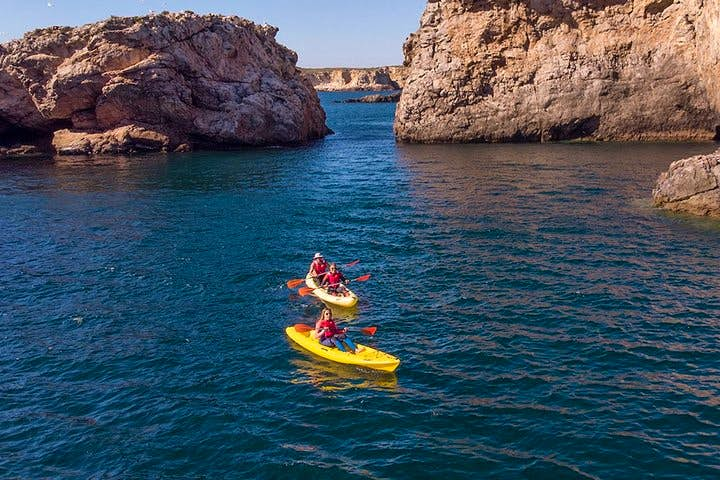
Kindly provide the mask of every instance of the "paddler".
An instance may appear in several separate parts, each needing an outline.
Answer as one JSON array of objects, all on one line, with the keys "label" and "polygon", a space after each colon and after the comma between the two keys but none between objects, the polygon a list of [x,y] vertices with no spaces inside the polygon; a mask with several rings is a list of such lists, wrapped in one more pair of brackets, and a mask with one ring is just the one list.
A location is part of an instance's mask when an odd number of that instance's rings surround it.
[{"label": "paddler", "polygon": [[349,281],[337,268],[336,263],[331,263],[328,271],[321,283],[320,286],[326,288],[328,293],[339,296],[348,296],[349,294],[345,284],[349,283]]},{"label": "paddler", "polygon": [[310,265],[308,274],[312,276],[318,285],[321,280],[325,277],[327,273],[328,265],[323,256],[320,252],[316,252],[314,256],[311,264]]},{"label": "paddler", "polygon": [[330,347],[334,346],[342,351],[347,351],[353,353],[359,353],[363,351],[363,347],[358,348],[346,334],[347,329],[339,329],[333,319],[331,309],[324,308],[315,326],[315,330],[312,335],[319,340],[321,344]]}]

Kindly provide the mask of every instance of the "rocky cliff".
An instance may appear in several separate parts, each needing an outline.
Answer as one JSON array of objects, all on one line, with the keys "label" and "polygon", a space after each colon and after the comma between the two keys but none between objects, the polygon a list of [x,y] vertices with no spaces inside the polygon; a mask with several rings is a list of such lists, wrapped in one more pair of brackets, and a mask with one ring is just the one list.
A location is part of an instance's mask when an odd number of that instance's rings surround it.
[{"label": "rocky cliff", "polygon": [[6,146],[30,141],[45,145],[51,142],[59,153],[105,153],[134,151],[188,149],[196,147],[227,148],[248,145],[293,144],[321,137],[329,132],[316,92],[296,67],[297,54],[275,42],[276,28],[260,26],[242,18],[184,12],[122,18],[113,17],[105,21],[76,28],[52,27],[27,33],[23,38],[0,47],[0,141]]},{"label": "rocky cliff", "polygon": [[395,131],[398,139],[412,142],[525,141],[546,141],[570,139],[616,140],[647,140],[714,139],[720,134],[720,0],[429,0],[418,31],[410,36],[404,47],[406,64],[410,70],[396,114]]},{"label": "rocky cliff", "polygon": [[700,155],[676,161],[671,164],[667,172],[661,174],[653,191],[653,201],[655,206],[668,210],[708,216],[720,217],[720,149],[711,155]]},{"label": "rocky cliff", "polygon": [[406,75],[406,68],[399,66],[387,66],[372,68],[330,68],[312,69],[306,68],[302,71],[318,91],[356,91],[360,90],[369,91],[396,90],[403,87]]}]

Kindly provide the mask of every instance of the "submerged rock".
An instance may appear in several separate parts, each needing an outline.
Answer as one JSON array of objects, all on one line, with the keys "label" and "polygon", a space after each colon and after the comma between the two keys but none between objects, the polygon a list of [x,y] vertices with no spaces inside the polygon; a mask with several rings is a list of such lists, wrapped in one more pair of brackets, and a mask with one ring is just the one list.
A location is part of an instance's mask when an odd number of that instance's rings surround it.
[{"label": "submerged rock", "polygon": [[76,28],[54,27],[36,30],[0,48],[0,142],[13,143],[17,137],[50,139],[59,153],[98,153],[185,149],[193,147],[228,148],[249,145],[297,144],[330,134],[317,94],[296,66],[297,54],[275,42],[276,28],[258,25],[238,17],[183,12],[124,18],[113,17],[105,21]]},{"label": "submerged rock", "polygon": [[667,172],[663,172],[658,179],[653,194],[653,201],[655,206],[672,211],[684,212],[698,215],[720,217],[720,149],[711,154],[695,156],[673,162]]},{"label": "submerged rock", "polygon": [[418,31],[410,36],[404,47],[406,64],[410,70],[396,114],[395,131],[398,139],[411,142],[546,141],[573,139],[606,140],[708,140],[720,135],[720,0],[429,0]]},{"label": "submerged rock", "polygon": [[401,96],[401,92],[395,92],[397,93],[385,94],[375,94],[363,96],[364,97],[346,99],[343,103],[389,103],[398,102]]}]

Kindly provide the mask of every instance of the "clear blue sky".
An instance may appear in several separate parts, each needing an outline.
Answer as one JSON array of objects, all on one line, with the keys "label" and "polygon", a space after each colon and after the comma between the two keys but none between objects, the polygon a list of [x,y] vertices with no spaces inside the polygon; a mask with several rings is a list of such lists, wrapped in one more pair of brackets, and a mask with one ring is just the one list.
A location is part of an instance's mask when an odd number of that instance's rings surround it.
[{"label": "clear blue sky", "polygon": [[297,52],[299,56],[298,65],[308,67],[393,65],[402,63],[402,45],[407,35],[417,29],[426,0],[145,0],[0,0],[0,43],[19,37],[28,30],[54,25],[80,25],[106,18],[112,15],[124,16],[145,14],[151,11],[175,11],[190,10],[200,13],[232,14],[247,18],[257,23],[268,23],[279,27],[278,41]]}]

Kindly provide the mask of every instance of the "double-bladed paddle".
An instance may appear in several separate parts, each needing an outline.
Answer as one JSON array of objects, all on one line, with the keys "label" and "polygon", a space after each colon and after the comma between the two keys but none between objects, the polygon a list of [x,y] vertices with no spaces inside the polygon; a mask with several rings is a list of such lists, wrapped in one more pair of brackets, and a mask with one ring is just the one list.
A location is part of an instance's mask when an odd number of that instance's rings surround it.
[{"label": "double-bladed paddle", "polygon": [[[345,327],[349,330],[355,330],[359,331],[364,334],[371,336],[375,334],[377,330],[377,326],[372,326],[368,327],[358,328],[349,327]],[[294,327],[295,330],[301,333],[309,332],[315,329],[311,326],[306,324],[295,324]]]},{"label": "double-bladed paddle", "polygon": [[[319,287],[313,288],[307,287],[303,287],[298,290],[299,296],[305,296],[311,294],[315,290],[326,287]],[[372,276],[369,274],[365,274],[350,281],[353,282],[360,282],[367,281]],[[331,284],[330,286],[336,286],[340,284]]]},{"label": "double-bladed paddle", "polygon": [[[297,287],[305,281],[304,277],[297,279],[292,279],[286,282],[287,287],[291,289],[293,289]],[[357,265],[360,261],[361,260],[357,259],[343,266],[346,268],[353,267],[353,266]]]}]

